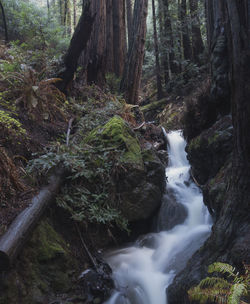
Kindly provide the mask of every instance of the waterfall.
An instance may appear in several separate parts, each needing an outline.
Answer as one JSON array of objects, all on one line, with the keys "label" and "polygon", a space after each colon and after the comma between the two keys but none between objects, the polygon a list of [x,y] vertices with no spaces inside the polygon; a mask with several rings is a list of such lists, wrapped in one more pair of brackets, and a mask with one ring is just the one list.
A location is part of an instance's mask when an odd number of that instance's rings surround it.
[{"label": "waterfall", "polygon": [[[167,231],[161,231],[157,233],[151,233],[138,239],[134,245],[107,253],[105,258],[113,270],[113,277],[116,288],[111,297],[105,304],[167,304],[166,290],[177,273],[184,268],[188,260],[207,238],[210,232],[211,226],[211,222],[209,214],[203,203],[203,198],[200,189],[192,182],[189,174],[190,166],[186,157],[185,148],[186,143],[180,131],[174,131],[166,134],[168,143],[169,161],[169,165],[166,169],[167,187],[166,192],[173,195],[177,204],[182,204],[186,209],[187,216],[183,223],[175,226],[171,229]],[[165,215],[161,213],[161,220]]]}]

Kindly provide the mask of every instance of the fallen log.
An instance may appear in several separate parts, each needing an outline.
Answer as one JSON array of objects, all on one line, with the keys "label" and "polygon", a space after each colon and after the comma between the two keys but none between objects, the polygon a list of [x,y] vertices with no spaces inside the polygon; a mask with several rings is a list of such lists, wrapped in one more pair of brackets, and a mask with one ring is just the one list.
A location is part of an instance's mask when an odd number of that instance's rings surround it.
[{"label": "fallen log", "polygon": [[24,246],[29,237],[42,215],[49,204],[55,197],[63,182],[66,174],[65,170],[61,169],[50,177],[49,185],[42,189],[32,200],[30,206],[23,210],[16,218],[12,223],[4,235],[0,239],[0,271],[8,270],[12,266],[13,262]]}]

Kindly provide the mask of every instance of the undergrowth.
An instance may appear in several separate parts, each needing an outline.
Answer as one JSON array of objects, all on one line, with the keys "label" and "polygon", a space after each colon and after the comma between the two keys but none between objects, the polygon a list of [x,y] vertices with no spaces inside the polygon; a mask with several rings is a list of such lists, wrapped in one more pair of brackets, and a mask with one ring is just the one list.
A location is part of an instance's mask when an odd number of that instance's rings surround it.
[{"label": "undergrowth", "polygon": [[101,223],[109,226],[115,224],[122,229],[127,230],[127,222],[115,205],[115,201],[114,182],[113,177],[115,172],[114,160],[119,159],[120,151],[114,148],[108,148],[104,146],[99,146],[95,147],[83,144],[79,144],[68,147],[64,145],[56,145],[50,149],[47,153],[31,161],[27,169],[28,171],[40,176],[47,174],[58,166],[62,166],[69,171],[68,182],[64,187],[57,199],[57,204],[69,212],[74,220],[81,222],[82,221],[94,223]]},{"label": "undergrowth", "polygon": [[188,291],[189,296],[191,300],[196,301],[202,304],[208,303],[231,304],[246,304],[243,299],[247,296],[249,300],[250,292],[250,281],[249,266],[245,265],[245,273],[241,275],[235,271],[235,268],[228,264],[224,263],[216,262],[208,267],[208,273],[218,273],[222,276],[207,277],[200,282],[198,286],[194,287]]}]

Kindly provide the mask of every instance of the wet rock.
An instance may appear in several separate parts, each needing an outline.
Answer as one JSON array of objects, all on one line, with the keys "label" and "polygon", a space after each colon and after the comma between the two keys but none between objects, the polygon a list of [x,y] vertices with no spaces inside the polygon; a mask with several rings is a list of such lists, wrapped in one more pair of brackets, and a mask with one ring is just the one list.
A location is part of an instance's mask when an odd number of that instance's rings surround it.
[{"label": "wet rock", "polygon": [[168,152],[164,150],[159,150],[158,152],[157,150],[157,155],[165,167],[169,166],[168,165]]},{"label": "wet rock", "polygon": [[155,161],[152,160],[145,163],[145,170],[134,170],[130,172],[123,175],[124,176],[120,175],[118,185],[119,189],[118,191],[121,201],[119,208],[129,221],[136,221],[149,218],[159,207],[161,202],[162,195],[164,191],[165,185],[165,169],[163,165],[159,160]]},{"label": "wet rock", "polygon": [[[165,168],[158,157],[154,148],[150,145],[150,149],[143,149],[143,143],[139,142],[138,138],[135,133],[125,121],[120,116],[115,116],[103,126],[98,127],[91,132],[85,140],[88,143],[93,144],[98,146],[102,144],[106,147],[122,150],[116,165],[116,169],[114,175],[114,190],[116,198],[115,206],[128,221],[136,221],[149,218],[155,211],[159,207],[165,184]],[[146,126],[145,125],[146,141],[148,136],[153,144],[163,137],[162,130],[151,124]]]},{"label": "wet rock", "polygon": [[112,271],[110,267],[105,263],[100,264],[102,265],[98,265],[97,269],[89,269],[83,272],[79,278],[83,288],[83,293],[87,296],[87,300],[86,304],[95,304],[102,303],[110,297],[112,289],[114,288],[114,284],[112,279],[111,277]]},{"label": "wet rock", "polygon": [[140,143],[142,144],[143,148],[143,149],[147,149],[148,144],[151,144],[151,147],[158,151],[158,150],[162,150],[166,149],[167,145],[166,141],[162,128],[153,124],[154,123],[145,123],[142,128],[138,129],[142,138],[141,137]]},{"label": "wet rock", "polygon": [[187,216],[187,210],[185,206],[177,202],[173,194],[170,190],[169,193],[165,194],[162,201],[162,204],[159,211],[156,222],[156,226],[158,231],[166,231],[171,229],[175,226],[184,222]]},{"label": "wet rock", "polygon": [[230,116],[225,116],[209,129],[204,131],[200,135],[195,138],[191,140],[186,149],[188,154],[188,158],[191,164],[192,168],[192,173],[198,182],[199,184],[203,185],[207,182],[209,178],[213,178],[224,164],[231,156],[233,146],[232,143],[233,131],[232,124]]},{"label": "wet rock", "polygon": [[74,258],[61,234],[56,231],[49,220],[43,219],[35,230],[31,239],[27,244],[22,253],[17,259],[15,266],[11,271],[7,273],[4,279],[4,285],[0,283],[0,303],[30,303],[35,304],[50,303],[56,294],[60,294],[67,293],[74,285],[75,278],[72,270],[77,269],[78,263],[75,258]]},{"label": "wet rock", "polygon": [[210,179],[207,183],[203,188],[203,196],[205,205],[207,206],[214,219],[217,220],[221,211],[222,208],[225,202],[226,197],[226,193],[228,186],[229,179],[231,170],[231,161],[228,162],[228,163],[223,166],[214,178]]}]

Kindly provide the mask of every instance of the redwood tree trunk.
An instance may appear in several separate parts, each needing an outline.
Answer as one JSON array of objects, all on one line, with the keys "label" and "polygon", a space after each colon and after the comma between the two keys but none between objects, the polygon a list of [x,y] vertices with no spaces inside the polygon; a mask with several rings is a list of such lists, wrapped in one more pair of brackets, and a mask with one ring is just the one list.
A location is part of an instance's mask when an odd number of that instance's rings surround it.
[{"label": "redwood tree trunk", "polygon": [[134,12],[133,17],[133,36],[130,47],[128,52],[127,59],[121,83],[121,90],[124,94],[127,102],[133,104],[137,104],[139,97],[139,92],[141,80],[142,66],[143,62],[145,45],[146,33],[146,24],[148,5],[148,0],[135,0]]},{"label": "redwood tree trunk", "polygon": [[166,59],[167,60],[169,60],[169,66],[172,74],[173,72],[174,74],[178,72],[178,67],[176,63],[176,59],[174,49],[174,42],[172,26],[172,22],[169,10],[169,0],[162,0],[163,4],[164,20],[165,34],[166,46],[168,50],[168,55]]},{"label": "redwood tree trunk", "polygon": [[129,46],[127,47],[130,47],[131,40],[133,35],[132,36],[133,25],[133,21],[132,17],[133,19],[132,12],[132,5],[131,0],[126,0],[126,6],[127,22],[128,38],[128,44]]},{"label": "redwood tree trunk", "polygon": [[114,73],[114,35],[113,16],[113,0],[106,0],[107,17],[106,20],[106,47],[107,45],[106,52],[106,64],[107,62],[106,68],[106,72]]},{"label": "redwood tree trunk", "polygon": [[161,74],[159,56],[159,48],[157,31],[156,22],[155,2],[154,0],[153,0],[152,1],[152,7],[153,19],[154,37],[155,58],[156,68],[157,87],[157,97],[159,101],[163,96]]},{"label": "redwood tree trunk", "polygon": [[76,26],[76,0],[73,0],[73,27],[75,30]]},{"label": "redwood tree trunk", "polygon": [[125,0],[113,0],[113,30],[114,36],[113,34],[114,41],[113,45],[114,63],[114,69],[116,76],[120,77],[123,73],[126,55],[126,26],[125,5]]},{"label": "redwood tree trunk", "polygon": [[[250,199],[250,100],[250,68],[250,5],[249,0],[228,0],[222,1],[211,0],[207,1],[209,34],[209,43],[212,52],[212,56],[216,55],[214,52],[214,38],[220,39],[221,35],[221,31],[225,30],[225,34],[228,47],[228,53],[230,68],[230,76],[231,96],[234,137],[233,164],[227,192],[221,211],[219,218],[213,227],[211,235],[202,248],[193,255],[187,266],[175,279],[173,284],[169,287],[168,292],[169,296],[168,303],[170,304],[189,303],[186,291],[191,287],[195,285],[203,278],[207,275],[207,266],[216,261],[220,261],[227,262],[235,266],[242,267],[242,263],[250,265]],[[219,27],[220,23],[224,26]]]},{"label": "redwood tree trunk", "polygon": [[72,81],[77,68],[79,58],[82,52],[86,46],[91,34],[92,28],[94,22],[95,16],[92,16],[89,3],[87,3],[83,9],[82,14],[76,28],[72,38],[70,44],[69,48],[64,58],[65,70],[58,76],[64,80],[60,83],[58,83],[58,87],[64,92],[66,92],[68,84]]},{"label": "redwood tree trunk", "polygon": [[107,63],[106,59],[106,0],[92,0],[90,5],[92,14],[96,16],[93,26],[93,28],[87,47],[82,55],[81,62],[84,69],[86,69],[86,77],[87,83],[94,83],[102,87],[105,83],[105,76]]},{"label": "redwood tree trunk", "polygon": [[161,60],[161,64],[163,68],[164,76],[164,81],[165,87],[166,87],[170,79],[168,56],[168,53],[166,45],[166,33],[164,25],[164,21],[163,4],[162,0],[158,0],[158,9],[159,7],[158,13],[159,19],[160,39],[160,50]]},{"label": "redwood tree trunk", "polygon": [[200,21],[198,11],[198,1],[196,0],[189,0],[189,4],[191,17],[192,33],[192,54],[193,58],[196,63],[200,63],[200,60],[199,55],[203,53],[204,49],[204,46],[201,34],[200,25]]},{"label": "redwood tree trunk", "polygon": [[181,18],[180,23],[181,21],[182,29],[182,42],[184,58],[186,60],[191,60],[192,58],[192,52],[191,43],[189,35],[187,17],[187,9],[186,0],[182,0],[181,3],[181,15],[180,13]]}]

